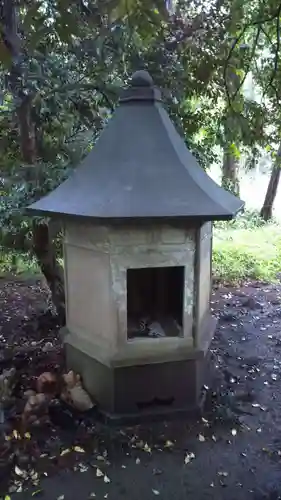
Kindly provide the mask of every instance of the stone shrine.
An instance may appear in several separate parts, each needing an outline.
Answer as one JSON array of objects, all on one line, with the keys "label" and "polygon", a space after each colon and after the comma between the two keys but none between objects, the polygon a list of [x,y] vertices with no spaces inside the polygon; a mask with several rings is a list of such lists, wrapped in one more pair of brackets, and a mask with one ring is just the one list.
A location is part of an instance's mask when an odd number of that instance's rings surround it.
[{"label": "stone shrine", "polygon": [[54,217],[62,221],[64,229],[64,255],[66,302],[66,326],[64,338],[67,367],[81,374],[86,389],[97,402],[100,409],[105,415],[114,418],[176,412],[193,409],[200,404],[201,389],[205,381],[208,349],[215,330],[215,319],[211,317],[210,304],[212,265],[212,221],[232,218],[243,206],[243,202],[216,184],[198,164],[177,132],[161,102],[161,94],[146,71],[138,71],[133,75],[130,86],[122,92],[119,105],[91,151],[78,168],[55,190],[28,208],[30,214]]}]

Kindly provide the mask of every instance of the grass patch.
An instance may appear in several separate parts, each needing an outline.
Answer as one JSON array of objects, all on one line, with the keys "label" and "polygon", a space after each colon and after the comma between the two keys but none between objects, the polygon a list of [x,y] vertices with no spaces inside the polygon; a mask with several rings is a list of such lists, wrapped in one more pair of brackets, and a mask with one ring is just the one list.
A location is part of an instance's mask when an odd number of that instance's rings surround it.
[{"label": "grass patch", "polygon": [[281,270],[281,226],[276,223],[271,224],[255,225],[250,224],[248,228],[230,223],[229,226],[220,227],[215,227],[214,231],[213,260],[213,272],[216,278],[227,281],[232,282],[248,279],[254,279],[263,281],[272,282],[277,279],[277,275]]}]

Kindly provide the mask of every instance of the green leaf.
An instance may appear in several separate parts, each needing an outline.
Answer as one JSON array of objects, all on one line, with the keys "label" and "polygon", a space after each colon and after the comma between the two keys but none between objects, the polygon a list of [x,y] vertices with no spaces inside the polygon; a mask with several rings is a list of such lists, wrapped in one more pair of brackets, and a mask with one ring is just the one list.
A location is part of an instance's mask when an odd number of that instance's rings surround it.
[{"label": "green leaf", "polygon": [[229,151],[232,157],[239,159],[241,155],[240,152],[237,147],[236,144],[232,143],[229,147]]}]

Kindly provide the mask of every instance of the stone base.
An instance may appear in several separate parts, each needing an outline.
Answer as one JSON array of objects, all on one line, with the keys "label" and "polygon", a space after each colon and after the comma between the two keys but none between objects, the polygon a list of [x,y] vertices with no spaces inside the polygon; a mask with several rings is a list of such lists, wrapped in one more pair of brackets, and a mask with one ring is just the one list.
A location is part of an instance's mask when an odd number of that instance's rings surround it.
[{"label": "stone base", "polygon": [[[180,414],[198,410],[202,401],[202,386],[208,382],[208,350],[193,350],[188,359],[143,365],[112,368],[105,365],[94,359],[84,352],[71,345],[71,335],[67,335],[65,343],[67,367],[81,374],[85,388],[98,404],[99,409],[105,418],[119,422],[130,422]],[[216,322],[212,317],[209,327],[210,341],[213,336]]]}]

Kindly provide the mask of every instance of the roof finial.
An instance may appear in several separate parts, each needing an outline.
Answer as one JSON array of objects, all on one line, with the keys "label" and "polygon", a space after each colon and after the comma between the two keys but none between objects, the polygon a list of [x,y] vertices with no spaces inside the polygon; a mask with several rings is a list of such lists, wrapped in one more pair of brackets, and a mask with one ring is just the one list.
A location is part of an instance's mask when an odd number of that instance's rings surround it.
[{"label": "roof finial", "polygon": [[148,71],[144,70],[137,70],[132,76],[129,86],[123,92],[120,99],[120,103],[131,102],[139,102],[144,101],[152,103],[157,101],[161,101],[161,93],[159,89],[155,86],[152,78]]},{"label": "roof finial", "polygon": [[132,75],[131,84],[134,87],[153,87],[154,83],[152,78],[148,71],[144,70],[138,70]]}]

